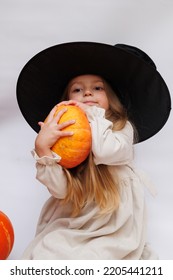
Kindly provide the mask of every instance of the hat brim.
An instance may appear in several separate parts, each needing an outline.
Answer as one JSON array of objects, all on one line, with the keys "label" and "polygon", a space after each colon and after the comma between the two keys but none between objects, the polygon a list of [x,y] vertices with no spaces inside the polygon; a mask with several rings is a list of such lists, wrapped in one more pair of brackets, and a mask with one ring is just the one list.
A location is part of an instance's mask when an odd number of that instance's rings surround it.
[{"label": "hat brim", "polygon": [[46,49],[40,52],[36,55],[25,65],[20,74],[17,83],[17,98],[20,109],[24,117],[31,127],[38,133],[39,129],[38,122],[44,120],[54,105],[60,102],[64,90],[69,80],[79,75],[88,74],[93,74],[101,76],[110,83],[113,89],[118,90],[120,99],[124,104],[127,109],[130,118],[133,122],[138,132],[139,143],[155,135],[164,125],[168,119],[171,107],[171,103],[169,91],[165,82],[157,70],[143,60],[131,53],[116,46],[112,46],[105,44],[90,42],[72,42],[57,45]]}]

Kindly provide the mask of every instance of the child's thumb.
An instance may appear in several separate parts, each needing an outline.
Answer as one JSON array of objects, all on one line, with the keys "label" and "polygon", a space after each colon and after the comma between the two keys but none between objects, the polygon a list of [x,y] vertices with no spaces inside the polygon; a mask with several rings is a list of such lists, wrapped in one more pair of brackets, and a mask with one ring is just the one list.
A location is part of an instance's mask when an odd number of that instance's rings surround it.
[{"label": "child's thumb", "polygon": [[38,124],[40,127],[41,129],[44,125],[44,122],[40,122],[42,121],[38,122]]}]

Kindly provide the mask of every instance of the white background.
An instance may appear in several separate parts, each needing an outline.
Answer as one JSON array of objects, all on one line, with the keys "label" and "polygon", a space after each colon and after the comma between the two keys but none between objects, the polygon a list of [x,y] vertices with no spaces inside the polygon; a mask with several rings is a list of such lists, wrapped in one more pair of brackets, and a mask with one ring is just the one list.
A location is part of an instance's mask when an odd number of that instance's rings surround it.
[{"label": "white background", "polygon": [[[150,55],[155,62],[158,70],[166,81],[172,96],[173,88],[172,80],[173,58],[173,0],[167,0],[36,0],[0,0],[0,210],[6,213],[10,218],[13,224],[15,233],[15,243],[9,259],[20,259],[22,252],[34,236],[37,221],[42,205],[49,196],[48,191],[35,178],[35,163],[31,156],[30,151],[33,147],[36,134],[25,121],[19,110],[16,99],[16,84],[19,73],[27,61],[38,52],[52,45],[73,41],[93,41],[111,44],[122,43],[133,45],[142,49]],[[169,120],[161,131],[151,139],[135,146],[136,162],[137,167],[147,172],[156,186],[159,195],[154,199],[146,191],[146,198],[148,205],[149,226],[148,233],[148,239],[159,255],[161,259],[173,259],[173,188],[173,140],[172,117],[171,113]]]}]

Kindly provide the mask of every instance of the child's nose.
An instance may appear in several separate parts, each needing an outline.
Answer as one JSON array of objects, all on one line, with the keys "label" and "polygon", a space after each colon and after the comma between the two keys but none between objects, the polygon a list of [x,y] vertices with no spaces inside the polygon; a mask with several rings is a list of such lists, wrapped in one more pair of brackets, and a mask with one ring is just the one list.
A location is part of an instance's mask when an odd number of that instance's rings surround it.
[{"label": "child's nose", "polygon": [[88,89],[87,88],[84,92],[84,96],[88,96],[93,95],[92,91]]}]

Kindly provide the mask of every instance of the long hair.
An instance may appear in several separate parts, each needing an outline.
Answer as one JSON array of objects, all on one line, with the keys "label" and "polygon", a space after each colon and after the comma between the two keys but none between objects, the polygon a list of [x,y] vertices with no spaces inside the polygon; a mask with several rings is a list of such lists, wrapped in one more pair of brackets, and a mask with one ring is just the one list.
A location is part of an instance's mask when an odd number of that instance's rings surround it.
[{"label": "long hair", "polygon": [[[61,202],[65,204],[69,202],[72,203],[72,217],[77,216],[85,205],[90,202],[94,202],[100,209],[100,214],[106,214],[111,213],[117,209],[120,201],[118,176],[115,174],[113,179],[111,174],[107,165],[102,164],[96,165],[94,162],[92,151],[86,160],[76,167],[71,169],[64,169],[65,173],[67,177],[67,194],[65,199]],[[121,130],[125,125],[127,121],[127,114],[126,110],[121,103],[115,93],[106,81],[103,80],[107,96],[110,106],[106,112],[105,117],[113,123],[113,130]],[[68,86],[64,93],[63,100],[68,100]]]}]

